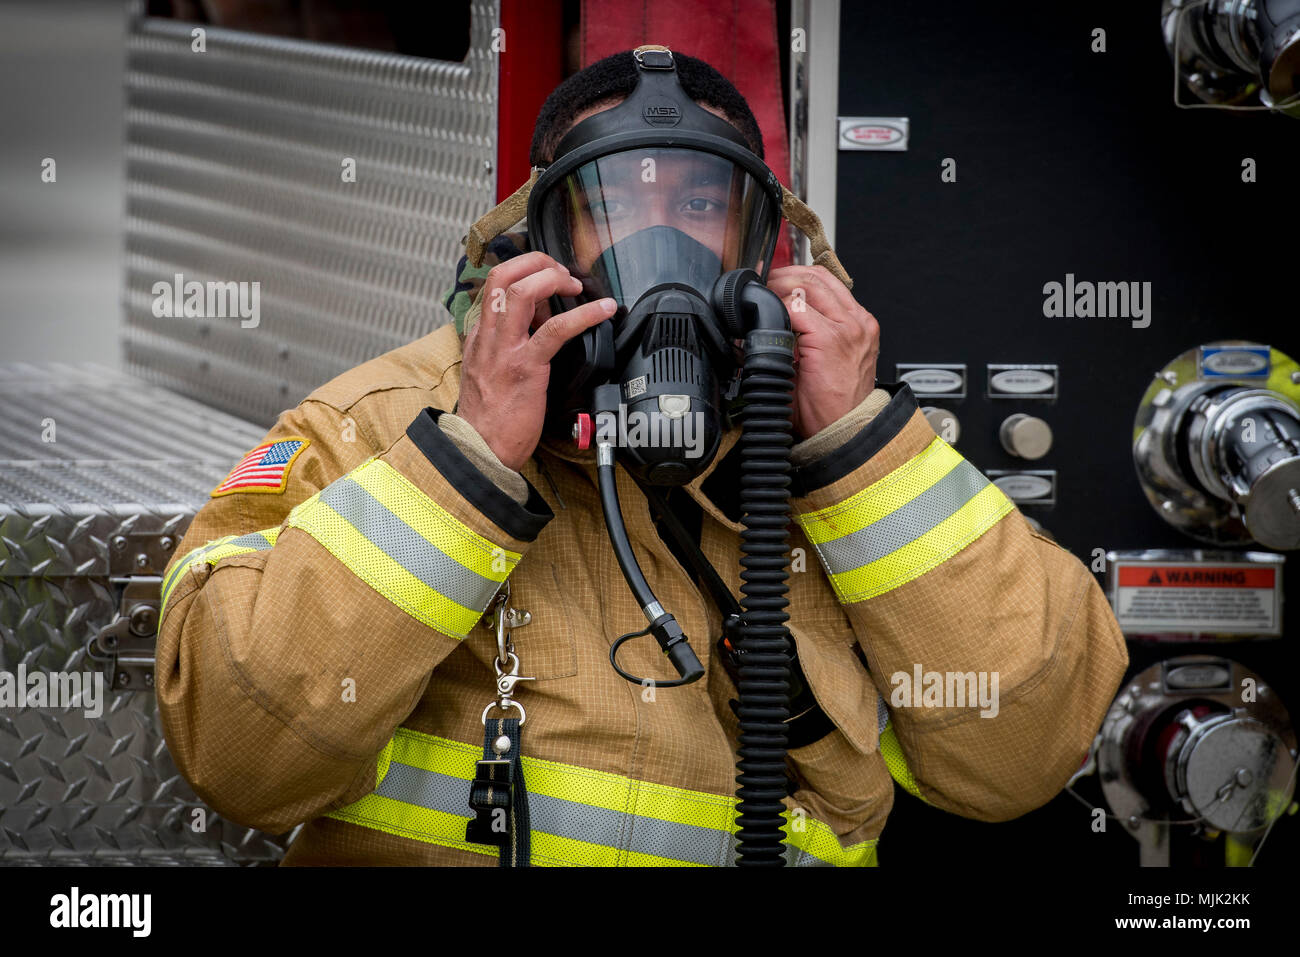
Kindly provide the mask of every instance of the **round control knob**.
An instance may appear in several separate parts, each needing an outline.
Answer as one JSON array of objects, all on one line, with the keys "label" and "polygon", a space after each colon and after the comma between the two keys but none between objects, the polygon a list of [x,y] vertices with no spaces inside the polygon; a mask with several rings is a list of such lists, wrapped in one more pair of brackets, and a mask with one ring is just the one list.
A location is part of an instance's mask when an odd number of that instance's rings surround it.
[{"label": "round control knob", "polygon": [[1051,449],[1053,437],[1050,427],[1044,420],[1022,413],[1018,413],[1008,417],[1002,424],[999,430],[999,436],[1002,446],[1011,455],[1027,459],[1040,459]]},{"label": "round control knob", "polygon": [[931,406],[924,406],[921,410],[935,433],[950,445],[955,444],[960,437],[960,423],[955,413],[943,408]]}]

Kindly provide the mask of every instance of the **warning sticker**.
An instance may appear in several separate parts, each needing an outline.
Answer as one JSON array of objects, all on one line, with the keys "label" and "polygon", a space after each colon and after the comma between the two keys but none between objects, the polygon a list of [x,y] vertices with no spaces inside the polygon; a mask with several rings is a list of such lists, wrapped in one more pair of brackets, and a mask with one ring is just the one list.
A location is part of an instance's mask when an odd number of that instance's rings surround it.
[{"label": "warning sticker", "polygon": [[1253,564],[1139,562],[1118,560],[1111,567],[1116,618],[1125,632],[1159,632],[1270,635],[1280,634],[1280,568]]}]

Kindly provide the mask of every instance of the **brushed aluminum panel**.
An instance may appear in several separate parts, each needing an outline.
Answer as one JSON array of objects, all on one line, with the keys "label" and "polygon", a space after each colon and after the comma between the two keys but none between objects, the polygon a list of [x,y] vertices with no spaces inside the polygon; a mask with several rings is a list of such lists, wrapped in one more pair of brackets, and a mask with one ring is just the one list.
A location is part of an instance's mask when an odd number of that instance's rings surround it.
[{"label": "brushed aluminum panel", "polygon": [[[193,52],[189,23],[132,17],[128,38],[126,259],[123,295],[125,364],[133,373],[263,425],[338,373],[427,333],[451,318],[437,300],[450,286],[468,225],[494,205],[497,65],[491,37],[499,19],[496,0],[472,4],[470,50],[463,64],[207,28],[206,53]],[[256,325],[239,317],[156,318],[156,282],[174,283],[178,273],[188,282],[259,282],[260,314]],[[343,182],[343,159],[356,162],[356,182]]]},{"label": "brushed aluminum panel", "polygon": [[175,542],[213,489],[245,452],[262,439],[264,429],[145,382],[93,365],[52,364],[47,366],[0,364],[0,401],[7,413],[0,420],[0,577],[130,574],[132,555],[114,551],[114,541],[151,532],[171,534]]}]

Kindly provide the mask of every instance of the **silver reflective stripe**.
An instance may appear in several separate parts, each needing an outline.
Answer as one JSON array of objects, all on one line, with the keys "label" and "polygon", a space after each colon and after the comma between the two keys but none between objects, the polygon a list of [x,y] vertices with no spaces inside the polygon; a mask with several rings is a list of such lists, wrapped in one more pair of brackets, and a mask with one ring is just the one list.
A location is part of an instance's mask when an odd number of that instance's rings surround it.
[{"label": "silver reflective stripe", "polygon": [[[531,792],[528,797],[532,830],[584,842],[692,863],[717,866],[728,862],[732,844],[731,835],[706,828],[638,816]],[[381,796],[469,819],[470,781],[393,762],[376,792]]]},{"label": "silver reflective stripe", "polygon": [[890,721],[890,714],[884,698],[878,694],[877,701],[878,738],[883,735]]},{"label": "silver reflective stripe", "polygon": [[[528,797],[532,830],[601,846],[708,866],[735,865],[735,837],[729,832],[626,813],[530,792]],[[445,813],[468,821],[472,815],[469,809],[470,781],[393,761],[375,793],[385,798]],[[810,853],[787,845],[783,851],[790,866],[831,866]]]},{"label": "silver reflective stripe", "polygon": [[929,488],[893,512],[854,532],[818,545],[818,550],[835,574],[856,569],[882,558],[914,541],[953,515],[972,498],[991,483],[969,462],[963,460]]},{"label": "silver reflective stripe", "polygon": [[400,565],[414,577],[439,593],[466,608],[485,609],[500,587],[500,582],[482,576],[448,556],[411,527],[354,480],[345,476],[332,483],[319,493],[320,501],[330,506],[363,536]]},{"label": "silver reflective stripe", "polygon": [[[279,532],[277,527],[251,533],[228,539],[218,539],[193,550],[181,561],[176,564],[163,582],[160,591],[164,611],[167,606],[168,600],[176,584],[186,571],[201,566],[205,561],[214,564],[222,558],[235,554],[245,553],[249,550],[270,550],[274,544],[265,536]],[[215,553],[219,556],[215,560],[207,557]]]},{"label": "silver reflective stripe", "polygon": [[262,532],[258,531],[237,537],[231,541],[224,544],[231,546],[251,548],[257,550],[267,550],[273,548],[272,543],[265,538]]},{"label": "silver reflective stripe", "polygon": [[[786,861],[786,866],[799,867],[829,867],[833,865],[816,857],[808,851],[800,849],[787,842],[783,849],[783,856]],[[735,855],[730,862],[734,865]]]}]

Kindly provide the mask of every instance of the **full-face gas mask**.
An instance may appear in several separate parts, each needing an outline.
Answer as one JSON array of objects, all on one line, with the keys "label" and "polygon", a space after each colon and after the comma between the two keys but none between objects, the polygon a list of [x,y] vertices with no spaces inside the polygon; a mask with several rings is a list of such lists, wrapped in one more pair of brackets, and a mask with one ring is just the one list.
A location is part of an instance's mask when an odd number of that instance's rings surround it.
[{"label": "full-face gas mask", "polygon": [[710,465],[727,425],[726,402],[736,396],[743,322],[738,319],[738,289],[765,280],[778,237],[782,214],[809,238],[812,258],[851,288],[852,283],[828,243],[816,214],[782,186],[734,126],[696,104],[679,85],[673,58],[667,48],[646,46],[635,51],[638,85],[623,103],[579,122],[557,145],[554,161],[472,226],[466,239],[467,258],[477,267],[490,240],[527,216],[530,248],[549,254],[584,282],[580,295],[552,299],[552,315],[609,295],[620,304],[614,316],[570,342],[553,360],[547,407],[547,434],[574,434],[583,448],[593,442],[595,426],[594,391],[600,384],[617,383],[622,393],[616,406],[620,460],[640,481],[666,486],[687,484]]},{"label": "full-face gas mask", "polygon": [[740,337],[711,302],[720,277],[737,270],[751,270],[759,280],[765,278],[777,240],[782,201],[780,184],[732,125],[695,104],[679,87],[670,52],[644,49],[636,53],[640,82],[623,104],[578,123],[558,144],[555,161],[534,184],[528,206],[529,244],[567,266],[584,284],[577,297],[556,297],[554,312],[610,295],[619,303],[614,317],[567,346],[554,362],[547,416],[553,427],[577,422],[580,434],[586,427],[594,386],[610,380],[622,388],[618,425],[623,434],[640,425],[645,441],[620,443],[623,463],[649,485],[684,485],[706,468],[717,450],[726,420],[721,395],[739,368],[731,341]]},{"label": "full-face gas mask", "polygon": [[[612,642],[610,665],[628,681],[668,688],[697,681],[705,672],[677,621],[658,603],[638,565],[622,519],[615,478],[616,459],[631,475],[687,553],[697,553],[697,569],[725,619],[719,650],[737,685],[741,732],[740,863],[780,863],[791,674],[802,709],[809,693],[803,688],[786,626],[790,464],[794,335],[782,300],[764,285],[783,214],[810,238],[812,258],[851,287],[813,212],[788,192],[732,125],[697,105],[679,85],[672,53],[660,46],[635,50],[638,83],[624,103],[579,122],[557,145],[554,162],[471,228],[466,244],[468,259],[479,266],[486,243],[527,214],[530,247],[552,256],[583,282],[580,294],[551,301],[552,316],[607,296],[619,303],[614,315],[568,343],[552,362],[547,411],[548,430],[570,431],[581,448],[595,447],[599,495],[612,549],[649,625]],[[739,603],[665,507],[656,487],[684,485],[703,472],[716,455],[733,400],[740,423],[743,599]],[[624,641],[652,633],[679,676],[674,679],[640,678],[619,667],[617,654]]]}]

